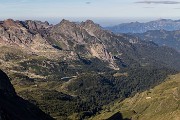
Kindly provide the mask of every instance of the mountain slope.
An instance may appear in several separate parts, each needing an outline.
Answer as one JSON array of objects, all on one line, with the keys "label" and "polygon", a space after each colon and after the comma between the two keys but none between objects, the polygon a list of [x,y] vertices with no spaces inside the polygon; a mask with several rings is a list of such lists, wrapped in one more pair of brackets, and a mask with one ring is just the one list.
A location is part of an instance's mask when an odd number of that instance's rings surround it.
[{"label": "mountain slope", "polygon": [[42,112],[42,111],[32,104],[31,104],[27,101],[24,100],[16,95],[15,91],[9,80],[9,79],[6,74],[2,71],[0,69],[0,119],[3,120],[38,120],[54,120],[51,117]]},{"label": "mountain slope", "polygon": [[157,30],[156,30],[154,31],[148,31],[144,33],[138,34],[133,34],[139,37],[143,40],[147,41],[151,41],[161,46],[167,46],[175,49],[180,52],[180,30],[174,31]]},{"label": "mountain slope", "polygon": [[147,66],[145,65],[153,66],[159,64],[160,66],[164,66],[177,69],[180,68],[180,63],[176,62],[180,59],[180,55],[174,51],[168,48],[164,47],[160,47],[150,42],[141,41],[139,38],[127,35],[116,35],[107,31],[102,29],[101,27],[90,20],[88,20],[79,24],[67,20],[63,20],[58,24],[53,26],[45,22],[45,23],[37,21],[16,21],[10,19],[0,22],[0,40],[1,46],[19,48],[28,54],[46,57],[46,58],[51,59],[59,59],[68,61],[77,60],[83,60],[81,59],[89,60],[95,58],[97,58],[104,62],[108,63],[108,67],[115,69],[119,69],[124,66],[130,66],[128,67],[137,66]]},{"label": "mountain slope", "polygon": [[117,98],[124,99],[138,92],[143,91],[164,81],[164,79],[167,75],[176,73],[176,70],[180,70],[180,54],[171,48],[161,47],[151,42],[143,41],[136,37],[129,35],[116,35],[103,29],[92,21],[90,20],[80,23],[71,22],[67,20],[62,20],[58,25],[50,25],[46,22],[34,21],[21,21],[8,20],[0,22],[1,33],[0,46],[0,67],[7,72],[10,77],[18,95],[36,105],[46,113],[51,115],[54,119],[63,120],[75,118],[78,119],[85,119],[95,114],[100,111],[103,105],[108,104]]},{"label": "mountain slope", "polygon": [[[179,58],[175,59],[173,59],[180,55],[177,55],[179,54],[173,52],[173,50],[163,47],[159,47],[152,43],[142,41],[138,38],[126,35],[115,35],[109,32],[104,30],[98,25],[89,20],[85,21],[80,24],[76,24],[72,22],[66,21],[68,20],[63,20],[61,23],[51,28],[50,34],[51,40],[53,39],[57,43],[61,44],[61,48],[72,52],[74,55],[77,54],[83,57],[88,58],[97,57],[97,58],[109,63],[109,66],[114,69],[119,68],[123,66],[132,66],[135,64],[145,65],[146,64],[156,64],[157,66],[156,61],[157,61],[162,64],[169,67],[178,61]],[[166,58],[170,59],[175,62],[169,66],[169,65],[171,61],[163,59]],[[70,48],[62,48],[62,43],[64,47],[65,46]],[[178,56],[172,58],[175,54]],[[153,63],[148,63],[151,61]],[[166,56],[161,56],[161,55],[165,55]],[[178,69],[178,67],[174,66],[175,67]],[[147,59],[149,60],[147,63]]]},{"label": "mountain slope", "polygon": [[129,23],[125,23],[110,27],[106,27],[105,29],[109,30],[115,33],[143,33],[150,30],[165,30],[169,31],[178,30],[180,29],[180,21],[178,20],[172,21],[174,20],[164,19],[159,19],[161,20],[152,21],[144,23],[134,22]]},{"label": "mountain slope", "polygon": [[121,102],[119,101],[115,102],[108,106],[103,107],[105,108],[103,112],[101,114],[94,117],[93,120],[98,120],[107,119],[111,116],[113,116],[118,113],[122,113],[123,118],[128,118],[134,120],[145,120],[143,119],[150,120],[179,120],[180,118],[180,102],[179,104],[180,98],[180,74],[176,74],[178,75],[173,75],[168,78],[165,82],[159,85],[152,89],[145,91],[146,92],[136,94],[134,97],[125,99],[125,100]]}]

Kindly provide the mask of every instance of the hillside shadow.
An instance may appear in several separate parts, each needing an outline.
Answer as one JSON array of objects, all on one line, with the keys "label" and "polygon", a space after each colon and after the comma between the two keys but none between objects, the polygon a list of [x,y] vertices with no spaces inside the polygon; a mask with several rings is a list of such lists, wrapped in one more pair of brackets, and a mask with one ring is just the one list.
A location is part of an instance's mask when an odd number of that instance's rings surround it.
[{"label": "hillside shadow", "polygon": [[130,120],[132,119],[124,118],[123,118],[122,114],[119,112],[116,113],[109,118],[105,120]]}]

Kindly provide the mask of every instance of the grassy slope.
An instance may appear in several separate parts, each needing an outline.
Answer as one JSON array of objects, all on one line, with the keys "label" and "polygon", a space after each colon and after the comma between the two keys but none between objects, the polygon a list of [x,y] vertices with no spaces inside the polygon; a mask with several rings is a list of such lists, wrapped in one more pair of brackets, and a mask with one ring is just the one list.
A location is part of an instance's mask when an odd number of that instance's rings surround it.
[{"label": "grassy slope", "polygon": [[118,101],[110,105],[105,107],[103,111],[98,115],[91,119],[96,120],[100,120],[109,118],[109,117],[118,112],[122,113],[123,117],[126,118],[130,118],[133,120],[179,120],[180,118],[180,74],[176,74],[178,75],[173,75],[166,79],[168,80],[152,89],[139,94],[137,94],[133,97],[132,98],[128,98],[121,102]]}]

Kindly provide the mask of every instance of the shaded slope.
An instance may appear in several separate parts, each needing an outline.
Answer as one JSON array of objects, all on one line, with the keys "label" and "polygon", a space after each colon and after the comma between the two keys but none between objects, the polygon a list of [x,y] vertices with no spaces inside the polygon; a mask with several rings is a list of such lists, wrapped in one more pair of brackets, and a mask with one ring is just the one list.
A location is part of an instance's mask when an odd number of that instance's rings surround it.
[{"label": "shaded slope", "polygon": [[32,104],[31,104],[27,101],[24,100],[16,95],[16,94],[13,87],[10,82],[8,77],[7,76],[4,72],[0,71],[0,116],[1,120],[54,120],[51,117],[42,112],[42,111]]}]

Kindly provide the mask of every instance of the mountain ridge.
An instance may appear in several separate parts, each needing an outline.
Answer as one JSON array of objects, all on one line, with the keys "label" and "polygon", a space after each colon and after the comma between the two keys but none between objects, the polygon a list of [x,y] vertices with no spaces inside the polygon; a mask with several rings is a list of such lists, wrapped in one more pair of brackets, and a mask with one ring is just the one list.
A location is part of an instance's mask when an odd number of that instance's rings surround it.
[{"label": "mountain ridge", "polygon": [[143,33],[148,31],[149,30],[166,30],[171,31],[176,30],[180,30],[180,24],[179,20],[164,19],[161,19],[157,20],[144,23],[136,22],[127,23],[123,23],[118,25],[107,27],[104,28],[108,30],[109,30],[115,33]]}]

